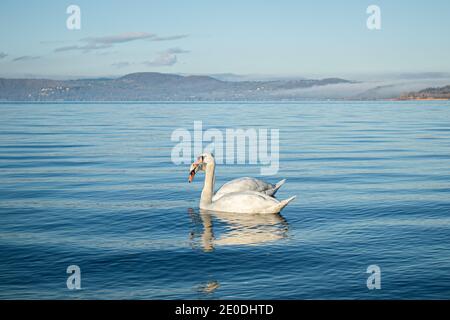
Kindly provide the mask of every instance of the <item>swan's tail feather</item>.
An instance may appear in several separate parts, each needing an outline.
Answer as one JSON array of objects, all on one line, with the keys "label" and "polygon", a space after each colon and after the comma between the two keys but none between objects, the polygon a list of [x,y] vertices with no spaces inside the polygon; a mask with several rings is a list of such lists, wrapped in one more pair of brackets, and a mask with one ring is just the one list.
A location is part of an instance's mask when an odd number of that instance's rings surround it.
[{"label": "swan's tail feather", "polygon": [[277,183],[276,182],[275,188],[278,190],[281,186],[285,184],[286,180],[287,179],[284,179],[282,180]]},{"label": "swan's tail feather", "polygon": [[276,205],[275,210],[276,208],[276,212],[279,212],[291,202],[296,199],[296,196],[293,196],[289,198],[284,200],[280,201],[280,203]]},{"label": "swan's tail feather", "polygon": [[280,188],[285,184],[286,180],[287,179],[284,179],[275,184],[274,188],[270,190],[268,190],[270,191],[266,193],[271,196],[275,196],[275,195],[279,189]]}]

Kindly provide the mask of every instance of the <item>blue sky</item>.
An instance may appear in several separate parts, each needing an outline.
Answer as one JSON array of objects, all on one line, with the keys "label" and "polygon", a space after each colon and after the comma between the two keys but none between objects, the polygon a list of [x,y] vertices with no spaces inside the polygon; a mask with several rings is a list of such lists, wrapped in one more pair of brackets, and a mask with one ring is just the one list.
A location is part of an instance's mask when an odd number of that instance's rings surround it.
[{"label": "blue sky", "polygon": [[[0,5],[0,76],[7,77],[33,76],[64,77],[119,75],[139,71],[206,74],[222,73],[309,76],[341,76],[350,74],[429,72],[450,72],[450,1],[446,0],[398,0],[394,1],[334,0],[225,1],[204,0],[180,1],[132,0],[58,1],[1,0]],[[81,30],[67,30],[66,25],[66,7],[76,3],[81,9]],[[378,31],[368,30],[366,9],[371,3],[381,7],[382,29]]]}]

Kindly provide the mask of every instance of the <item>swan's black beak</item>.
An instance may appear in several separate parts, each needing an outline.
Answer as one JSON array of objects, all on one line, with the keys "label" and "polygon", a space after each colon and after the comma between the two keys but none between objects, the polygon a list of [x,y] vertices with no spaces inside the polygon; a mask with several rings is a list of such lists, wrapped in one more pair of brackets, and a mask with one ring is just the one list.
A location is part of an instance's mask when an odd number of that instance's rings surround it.
[{"label": "swan's black beak", "polygon": [[189,179],[188,180],[190,184],[194,178],[195,174],[196,174],[195,170],[191,170],[193,171],[190,171]]}]

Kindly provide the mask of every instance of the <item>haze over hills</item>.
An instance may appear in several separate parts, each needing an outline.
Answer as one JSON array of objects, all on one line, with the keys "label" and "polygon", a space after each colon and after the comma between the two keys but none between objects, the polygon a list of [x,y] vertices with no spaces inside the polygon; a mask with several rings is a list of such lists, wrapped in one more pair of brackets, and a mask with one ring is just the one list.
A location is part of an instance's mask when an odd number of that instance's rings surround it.
[{"label": "haze over hills", "polygon": [[300,78],[280,78],[249,80],[249,77],[229,74],[207,75],[182,75],[147,72],[129,74],[119,77],[88,78],[73,80],[27,79],[10,79],[0,78],[0,101],[23,101],[27,102],[40,101],[167,101],[290,101],[299,100],[324,99],[368,100],[404,98],[408,92],[416,92],[425,88],[446,85],[450,83],[450,79],[443,77],[430,77],[423,79],[412,77],[384,80],[378,80],[352,81],[340,78],[310,79]]}]

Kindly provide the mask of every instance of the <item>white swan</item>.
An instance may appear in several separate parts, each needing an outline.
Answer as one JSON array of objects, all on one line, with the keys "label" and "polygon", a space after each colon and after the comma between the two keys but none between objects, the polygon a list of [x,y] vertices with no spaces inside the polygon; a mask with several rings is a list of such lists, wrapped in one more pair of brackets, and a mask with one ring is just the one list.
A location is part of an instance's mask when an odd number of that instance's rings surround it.
[{"label": "white swan", "polygon": [[189,182],[191,182],[196,173],[200,168],[205,171],[205,180],[203,189],[201,194],[200,205],[200,209],[224,212],[245,213],[278,213],[290,202],[295,199],[295,196],[285,200],[279,201],[264,193],[253,191],[245,191],[228,193],[224,194],[219,198],[213,200],[214,193],[215,161],[213,156],[209,153],[203,153],[193,165],[195,167],[190,171]]},{"label": "white swan", "polygon": [[[275,184],[268,183],[264,181],[255,178],[247,177],[235,179],[226,183],[215,192],[212,199],[213,202],[217,200],[224,195],[230,193],[248,191],[254,191],[268,195],[274,197],[276,193],[286,181],[286,179],[284,179]],[[204,166],[197,161],[191,165],[190,169],[190,173],[189,182],[193,181],[193,178],[198,170],[204,170]],[[209,153],[204,154],[214,159],[213,155]]]}]

